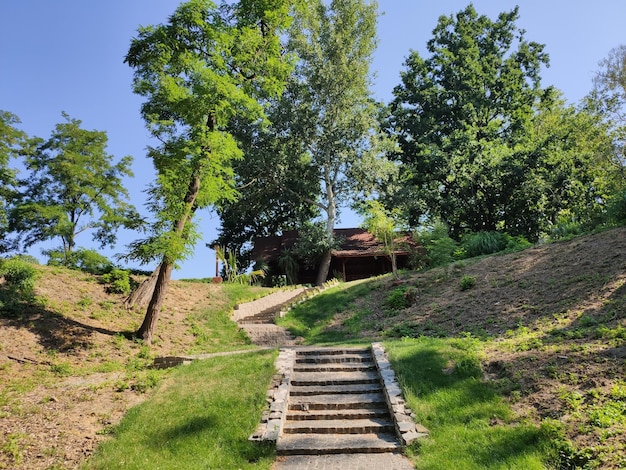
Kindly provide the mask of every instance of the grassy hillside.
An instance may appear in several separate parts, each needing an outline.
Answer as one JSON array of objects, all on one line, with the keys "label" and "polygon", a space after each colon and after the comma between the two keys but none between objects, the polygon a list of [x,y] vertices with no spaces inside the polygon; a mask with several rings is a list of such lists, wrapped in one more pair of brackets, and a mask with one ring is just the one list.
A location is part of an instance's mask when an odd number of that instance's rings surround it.
[{"label": "grassy hillside", "polygon": [[[407,450],[419,469],[466,468],[626,468],[626,229],[617,229],[564,242],[535,247],[522,252],[471,260],[423,272],[405,272],[400,283],[387,277],[339,285],[297,307],[282,321],[307,343],[364,343],[384,339],[411,408],[432,436]],[[268,292],[262,289],[174,281],[158,326],[155,344],[150,348],[126,336],[141,323],[143,313],[123,310],[123,297],[107,293],[97,277],[74,271],[40,266],[34,300],[0,310],[0,468],[24,469],[75,468],[111,433],[124,440],[137,439],[139,452],[132,464],[142,469],[141,459],[153,459],[163,467],[205,448],[215,464],[245,468],[269,468],[273,457],[271,449],[249,447],[246,438],[259,411],[274,357],[270,352],[203,362],[192,367],[163,371],[148,368],[154,356],[254,348],[228,318],[233,303]],[[118,453],[116,439],[110,441],[90,464],[95,468],[131,468]],[[229,435],[221,431],[220,410],[242,414]],[[201,406],[197,420],[182,423],[180,409],[192,409],[196,399]],[[130,407],[141,402],[122,424],[116,425]]]},{"label": "grassy hillside", "polygon": [[[359,283],[325,294],[291,312],[283,323],[310,343],[331,342],[360,342],[383,337],[395,361],[413,406],[421,412],[419,418],[441,441],[428,441],[416,455],[419,468],[442,468],[442,458],[459,449],[459,443],[442,447],[442,442],[451,442],[449,433],[456,436],[486,408],[495,404],[490,399],[474,404],[475,413],[465,410],[448,430],[440,413],[453,413],[451,408],[437,404],[438,399],[447,403],[446,393],[451,379],[458,388],[478,383],[478,389],[503,397],[514,412],[513,416],[496,415],[478,420],[484,427],[471,440],[485,435],[484,430],[533,424],[539,433],[529,440],[529,448],[537,447],[539,441],[552,443],[543,453],[557,468],[595,468],[625,468],[626,462],[626,229],[620,228],[563,242],[538,246],[522,252],[465,261],[419,273],[404,273],[401,283],[384,278]],[[432,459],[436,464],[429,466],[426,454],[438,446],[442,451]],[[472,446],[460,446],[466,454],[482,455]],[[414,358],[410,363],[416,371],[403,362],[407,355]],[[475,468],[502,468],[482,463]],[[494,462],[498,461],[498,451],[493,449]],[[468,463],[449,464],[468,468]],[[498,447],[505,453],[510,444]],[[429,405],[423,393],[432,400]]]},{"label": "grassy hillside", "polygon": [[33,299],[12,305],[5,303],[0,310],[0,468],[25,469],[73,468],[88,455],[130,408],[150,397],[152,389],[172,372],[150,369],[153,357],[254,348],[228,317],[235,303],[261,295],[268,289],[174,281],[171,285],[157,328],[154,344],[150,347],[128,338],[128,333],[137,329],[143,319],[143,311],[126,311],[123,306],[124,296],[107,293],[100,277],[63,268],[36,266],[39,275]]}]

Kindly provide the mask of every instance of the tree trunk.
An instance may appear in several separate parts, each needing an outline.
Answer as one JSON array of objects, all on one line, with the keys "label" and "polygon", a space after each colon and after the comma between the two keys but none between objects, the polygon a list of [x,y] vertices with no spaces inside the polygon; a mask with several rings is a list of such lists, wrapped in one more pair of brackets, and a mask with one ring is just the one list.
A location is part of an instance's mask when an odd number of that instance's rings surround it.
[{"label": "tree trunk", "polygon": [[125,308],[129,310],[135,307],[144,307],[148,304],[153,294],[161,266],[159,265],[148,278],[147,278],[125,299],[124,304]]},{"label": "tree trunk", "polygon": [[149,304],[147,310],[143,323],[135,335],[146,343],[150,345],[155,330],[160,311],[161,311],[173,269],[173,264],[169,263],[164,260],[159,267],[153,294]]},{"label": "tree trunk", "polygon": [[[152,297],[148,306],[145,318],[141,326],[135,335],[150,345],[160,311],[164,301],[167,289],[173,269],[174,261],[164,258],[160,266],[158,275]],[[200,190],[200,176],[195,172],[191,178],[184,200],[186,208],[179,220],[174,223],[173,232],[181,236],[186,224],[192,216],[195,210],[194,205]]]},{"label": "tree trunk", "polygon": [[322,286],[327,279],[329,271],[332,258],[332,250],[327,250],[322,256],[322,258],[320,262],[320,266],[318,270],[316,281],[316,286]]},{"label": "tree trunk", "polygon": [[399,276],[397,266],[397,257],[394,251],[393,250],[390,256],[390,257],[392,268],[392,273],[395,280],[399,280]]}]

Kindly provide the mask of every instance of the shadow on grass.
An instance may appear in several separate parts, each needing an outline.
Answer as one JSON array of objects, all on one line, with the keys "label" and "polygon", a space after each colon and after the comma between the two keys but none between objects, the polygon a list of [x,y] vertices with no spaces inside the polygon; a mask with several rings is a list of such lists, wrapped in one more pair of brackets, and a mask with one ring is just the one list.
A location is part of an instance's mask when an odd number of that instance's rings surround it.
[{"label": "shadow on grass", "polygon": [[418,421],[430,430],[431,438],[419,448],[420,460],[426,468],[438,468],[436,462],[449,468],[496,468],[504,462],[512,468],[525,464],[530,459],[539,462],[541,431],[535,427],[514,422],[512,413],[506,403],[494,388],[483,381],[479,360],[469,344],[464,344],[463,340],[444,340],[429,338],[386,343],[394,369],[403,388],[408,402],[416,413]]}]

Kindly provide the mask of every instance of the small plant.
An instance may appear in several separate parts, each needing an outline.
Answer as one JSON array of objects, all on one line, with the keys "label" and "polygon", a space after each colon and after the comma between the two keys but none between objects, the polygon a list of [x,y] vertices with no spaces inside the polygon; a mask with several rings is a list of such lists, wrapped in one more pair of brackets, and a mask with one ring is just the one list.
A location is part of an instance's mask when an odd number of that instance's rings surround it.
[{"label": "small plant", "polygon": [[464,291],[470,289],[475,286],[476,282],[476,276],[468,275],[464,275],[461,279],[460,284],[461,290]]},{"label": "small plant", "polygon": [[391,291],[387,296],[385,303],[389,308],[396,310],[400,310],[410,306],[405,295],[406,288],[400,287]]},{"label": "small plant", "polygon": [[126,270],[115,268],[108,273],[103,275],[102,278],[103,282],[107,284],[106,289],[107,293],[123,294],[125,295],[131,293],[131,286],[130,281],[129,272]]},{"label": "small plant", "polygon": [[88,307],[93,304],[93,300],[90,296],[86,296],[77,301],[76,305],[82,310],[86,309]]},{"label": "small plant", "polygon": [[10,291],[21,296],[28,296],[32,295],[38,273],[32,263],[16,257],[3,260],[0,261],[0,277],[4,278],[6,284]]}]

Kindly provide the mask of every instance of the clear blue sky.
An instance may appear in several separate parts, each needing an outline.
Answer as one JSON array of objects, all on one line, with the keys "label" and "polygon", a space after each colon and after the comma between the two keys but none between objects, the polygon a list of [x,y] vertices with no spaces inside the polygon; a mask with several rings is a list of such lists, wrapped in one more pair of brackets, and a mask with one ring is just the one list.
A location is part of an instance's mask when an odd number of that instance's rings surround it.
[{"label": "clear blue sky", "polygon": [[[172,0],[0,0],[0,109],[15,113],[22,121],[21,128],[31,136],[48,137],[56,124],[62,121],[61,112],[65,111],[73,118],[83,120],[83,128],[107,131],[109,138],[108,152],[118,157],[133,155],[135,177],[127,182],[132,202],[142,211],[145,198],[143,190],[154,175],[151,164],[145,157],[145,149],[150,140],[139,114],[140,99],[131,92],[132,70],[122,61],[138,26],[164,22],[180,2]],[[511,10],[518,3],[520,7],[520,18],[517,25],[526,30],[527,39],[546,44],[552,65],[542,73],[543,85],[553,85],[563,91],[565,98],[574,104],[591,90],[591,80],[598,63],[614,47],[626,43],[626,2],[622,0],[597,0],[593,2],[573,2],[569,0],[477,0],[473,2],[477,12],[495,18],[499,12]],[[410,49],[423,53],[440,15],[450,15],[463,9],[470,2],[455,0],[379,0],[380,17],[378,30],[379,42],[372,69],[377,74],[373,91],[378,99],[389,101],[392,89],[399,83],[399,74]],[[204,241],[197,245],[195,256],[174,272],[174,278],[214,276],[214,255],[203,244],[215,238],[220,220],[205,212],[200,223]],[[124,251],[125,245],[137,236],[132,233],[122,233],[116,248],[103,251],[107,256]],[[345,214],[339,227],[358,226],[360,222],[353,214]],[[80,246],[92,247],[88,234],[82,234],[77,241]],[[30,254],[39,255],[41,248],[50,248],[53,244],[34,246]]]}]

